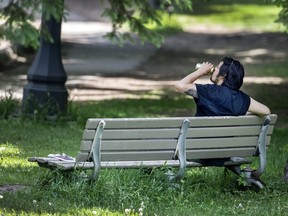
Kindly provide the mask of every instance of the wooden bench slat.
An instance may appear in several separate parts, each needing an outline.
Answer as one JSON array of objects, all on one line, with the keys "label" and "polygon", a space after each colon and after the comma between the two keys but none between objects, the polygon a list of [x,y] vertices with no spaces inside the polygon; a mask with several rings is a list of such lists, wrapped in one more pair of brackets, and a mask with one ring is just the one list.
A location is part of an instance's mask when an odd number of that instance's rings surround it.
[{"label": "wooden bench slat", "polygon": [[221,149],[222,148],[216,149],[209,149],[191,150],[187,150],[186,153],[187,160],[200,159],[219,158],[239,157],[247,157],[252,156],[255,154],[256,148],[250,147],[246,147],[248,148],[230,148],[232,149],[227,148]]},{"label": "wooden bench slat", "polygon": [[[233,137],[237,136],[241,137],[252,136],[258,136],[261,128],[260,126],[242,126],[238,127],[220,127],[216,128],[212,127],[210,128],[206,128],[188,129],[187,138],[187,139],[194,138],[216,138]],[[268,135],[272,134],[273,130],[273,126],[268,129]]]},{"label": "wooden bench slat", "polygon": [[[150,140],[119,140],[121,141],[116,140],[102,141],[102,145],[101,149],[104,151],[114,150],[123,150],[127,149],[132,150],[139,150],[144,148],[153,150],[169,149],[173,150],[176,146],[176,141],[170,139],[166,140],[162,139],[160,140],[153,140],[153,142]],[[252,136],[250,137],[245,137],[225,138],[221,138],[189,139],[186,140],[186,144],[187,148],[195,148],[193,149],[202,148],[207,148],[228,147],[232,147],[257,146],[258,136]],[[81,145],[80,150],[84,152],[89,152],[91,148],[92,141],[82,141]],[[267,146],[270,142],[271,136],[267,136]]]},{"label": "wooden bench slat", "polygon": [[[129,161],[138,160],[171,160],[175,151],[163,150],[161,151],[125,151],[121,152],[117,151],[113,152],[111,151],[107,152],[103,151],[101,153],[101,161],[121,161],[125,160]],[[204,149],[200,149],[194,150],[186,149],[186,155],[187,159],[199,159],[223,157],[232,157],[236,156],[243,157],[251,156],[255,153],[256,147],[244,147],[242,148],[232,148]],[[81,152],[82,157],[87,157],[88,153],[86,154]],[[79,153],[77,156],[78,157]]]},{"label": "wooden bench slat", "polygon": [[174,154],[174,151],[170,150],[164,150],[160,151],[141,151],[135,152],[137,151],[129,152],[130,151],[121,152],[121,154],[118,152],[101,152],[101,161],[121,161],[125,160],[130,161],[134,161],[138,160],[143,161],[148,160],[146,161],[153,160],[171,160]]},{"label": "wooden bench slat", "polygon": [[[150,140],[111,140],[107,141],[107,140],[102,141],[101,150],[107,151],[112,150],[123,150],[127,149],[132,150],[137,150],[145,148],[146,149],[152,149],[156,150],[167,149],[175,150],[177,142],[177,140],[167,139],[156,139],[158,140],[153,140],[153,142]],[[83,141],[82,140],[81,151],[90,151],[91,145],[92,145],[92,141]]]},{"label": "wooden bench slat", "polygon": [[[200,148],[198,149],[213,148],[220,148],[243,147],[254,146],[254,148],[257,144],[258,138],[259,137],[253,136],[249,137],[244,137],[224,138],[216,138],[207,139],[209,138],[201,139],[187,139],[186,142],[186,148],[189,149],[195,149]],[[269,142],[270,144],[271,136],[268,136],[267,139],[267,146]]]},{"label": "wooden bench slat", "polygon": [[[105,119],[106,124],[105,129],[108,129],[131,128],[179,128],[183,122],[184,118],[115,118],[113,119]],[[102,120],[100,119],[88,119],[85,129],[95,129],[97,124]]]},{"label": "wooden bench slat", "polygon": [[[103,133],[102,140],[109,139],[134,139],[157,138],[159,139],[164,138],[177,139],[179,132],[179,128],[175,129],[142,129],[116,130],[105,130]],[[85,140],[93,139],[95,132],[96,131],[90,130],[85,130],[83,137],[84,141]]]},{"label": "wooden bench slat", "polygon": [[[105,130],[103,133],[102,140],[110,140],[117,139],[115,140],[128,139],[159,139],[163,138],[168,139],[177,139],[179,132],[179,128],[175,129],[132,129],[124,130],[126,129],[112,130]],[[216,127],[202,128],[189,128],[188,131],[187,138],[200,138],[211,137],[244,136],[254,136],[259,134],[260,130],[260,126],[242,126],[237,128],[233,127],[220,127],[214,128]],[[95,134],[95,130],[85,130],[83,134],[83,140],[92,140]],[[268,130],[268,134],[271,134],[273,130],[273,126]]]},{"label": "wooden bench slat", "polygon": [[87,157],[88,159],[89,152],[84,152],[80,151],[80,153],[79,151],[76,157],[76,162],[83,162],[87,161]]},{"label": "wooden bench slat", "polygon": [[[105,129],[118,128],[153,128],[174,127],[180,127],[183,121],[183,119],[187,118],[190,122],[190,127],[212,126],[231,125],[231,126],[236,125],[257,125],[262,123],[263,118],[252,115],[250,116],[245,116],[233,117],[235,116],[228,117],[185,117],[163,118],[117,118],[105,119],[106,125]],[[104,119],[97,119],[89,118],[86,124],[86,129],[92,129],[96,128],[99,121]],[[277,118],[277,116],[273,114],[274,115],[270,115],[271,119],[270,125],[275,125]]]}]

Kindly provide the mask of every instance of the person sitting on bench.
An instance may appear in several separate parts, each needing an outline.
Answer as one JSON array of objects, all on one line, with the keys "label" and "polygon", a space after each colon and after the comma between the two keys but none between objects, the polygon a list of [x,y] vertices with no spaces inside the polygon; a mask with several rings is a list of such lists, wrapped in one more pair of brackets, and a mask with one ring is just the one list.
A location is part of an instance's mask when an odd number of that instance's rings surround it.
[{"label": "person sitting on bench", "polygon": [[[195,71],[186,76],[182,79],[176,82],[175,87],[178,92],[181,92],[193,97],[197,107],[196,116],[236,116],[250,114],[255,114],[261,116],[267,115],[271,113],[269,108],[265,105],[255,100],[239,89],[243,85],[244,73],[244,66],[238,61],[230,57],[226,57],[215,67],[209,62],[203,62],[201,66]],[[197,84],[197,80],[202,77],[210,74],[211,84]],[[225,159],[218,160],[205,160],[205,163],[211,163],[215,165],[222,165]]]},{"label": "person sitting on bench", "polygon": [[[239,89],[243,85],[244,69],[240,62],[230,57],[226,57],[214,68],[213,64],[206,62],[203,63],[198,70],[186,76],[175,84],[177,91],[187,94],[193,97],[197,107],[196,116],[235,116],[244,115],[248,113],[254,114],[262,116],[270,114],[270,109],[265,105],[255,100]],[[196,81],[200,78],[211,73],[210,79],[213,84],[197,84]]]}]

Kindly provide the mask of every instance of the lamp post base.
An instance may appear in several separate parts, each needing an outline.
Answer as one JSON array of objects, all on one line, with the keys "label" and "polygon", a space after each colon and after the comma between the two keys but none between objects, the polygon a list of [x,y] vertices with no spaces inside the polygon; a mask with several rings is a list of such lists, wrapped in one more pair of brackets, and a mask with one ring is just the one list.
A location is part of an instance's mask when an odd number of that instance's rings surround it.
[{"label": "lamp post base", "polygon": [[65,86],[57,84],[51,83],[37,82],[32,83],[28,83],[24,88],[23,107],[23,112],[31,114],[37,112],[42,112],[48,115],[62,114],[66,112],[67,108],[68,94]]}]

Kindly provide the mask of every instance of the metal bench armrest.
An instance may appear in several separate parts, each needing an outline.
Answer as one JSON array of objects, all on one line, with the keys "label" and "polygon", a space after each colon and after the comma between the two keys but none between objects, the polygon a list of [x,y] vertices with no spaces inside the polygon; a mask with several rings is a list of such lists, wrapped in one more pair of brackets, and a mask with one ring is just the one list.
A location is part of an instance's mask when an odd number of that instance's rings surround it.
[{"label": "metal bench armrest", "polygon": [[264,171],[266,164],[266,145],[267,133],[271,119],[270,116],[266,116],[263,121],[260,133],[258,138],[258,142],[259,158],[260,162],[259,166],[255,172],[254,174],[259,177]]},{"label": "metal bench armrest", "polygon": [[176,157],[179,161],[179,169],[178,173],[173,175],[169,174],[169,180],[172,181],[176,179],[180,179],[184,177],[186,166],[186,140],[187,132],[189,127],[190,121],[187,119],[185,119],[182,123],[179,134],[177,143],[176,148],[175,155],[174,153],[173,159],[176,159]]},{"label": "metal bench armrest", "polygon": [[91,158],[94,164],[94,169],[90,179],[93,180],[97,179],[99,175],[101,166],[101,142],[103,131],[105,127],[106,124],[104,120],[101,120],[98,124],[92,144],[90,154],[89,153],[88,159]]}]

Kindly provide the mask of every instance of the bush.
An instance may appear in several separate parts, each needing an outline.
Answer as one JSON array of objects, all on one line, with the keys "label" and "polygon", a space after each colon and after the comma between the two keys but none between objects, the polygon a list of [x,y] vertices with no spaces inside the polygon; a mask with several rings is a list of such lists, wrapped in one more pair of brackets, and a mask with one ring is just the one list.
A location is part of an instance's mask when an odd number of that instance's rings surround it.
[{"label": "bush", "polygon": [[8,91],[5,95],[4,97],[0,97],[0,118],[2,118],[6,119],[10,116],[14,114],[16,114],[20,104],[20,101],[14,98],[13,97],[13,93],[10,91]]}]

